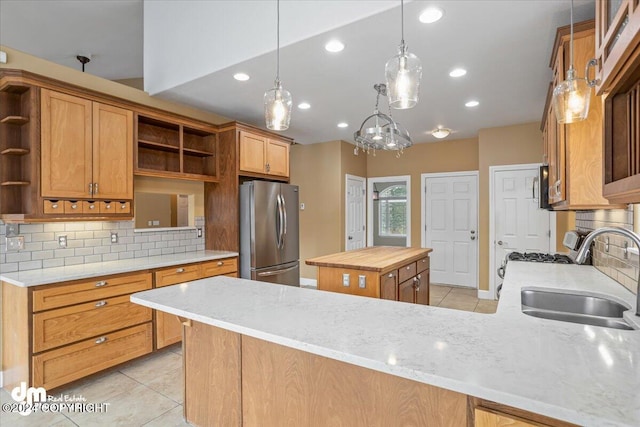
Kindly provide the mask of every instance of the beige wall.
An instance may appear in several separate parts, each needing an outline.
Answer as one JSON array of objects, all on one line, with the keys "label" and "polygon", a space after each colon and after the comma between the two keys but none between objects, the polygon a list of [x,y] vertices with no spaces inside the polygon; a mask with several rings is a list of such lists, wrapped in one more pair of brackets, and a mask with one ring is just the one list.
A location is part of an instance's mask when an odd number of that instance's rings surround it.
[{"label": "beige wall", "polygon": [[126,84],[122,84],[95,76],[88,72],[84,73],[78,70],[53,63],[0,44],[0,49],[7,53],[7,64],[0,64],[0,68],[20,69],[51,78],[114,96],[144,105],[161,109],[214,124],[222,124],[232,120],[203,110],[198,110],[187,106],[153,97],[142,91],[129,86],[137,79],[125,79]]},{"label": "beige wall", "polygon": [[341,226],[342,208],[340,203],[343,177],[340,176],[341,166],[341,140],[309,145],[292,145],[290,156],[290,183],[300,187],[299,202],[305,204],[305,210],[300,211],[300,242],[301,278],[316,278],[316,267],[305,265],[304,260],[317,256],[341,251],[342,233]]},{"label": "beige wall", "polygon": [[375,158],[372,154],[366,155],[360,151],[359,157],[367,157],[367,177],[375,177],[411,175],[411,247],[420,247],[421,241],[420,229],[421,219],[421,197],[420,193],[421,183],[421,174],[426,173],[452,172],[459,171],[474,171],[478,169],[478,141],[474,139],[464,139],[460,140],[450,140],[433,143],[427,143],[417,144],[406,150],[400,158],[396,158],[396,152],[377,152]]},{"label": "beige wall", "polygon": [[538,123],[534,123],[487,129],[480,129],[479,134],[479,246],[480,250],[479,263],[479,289],[485,290],[489,289],[489,226],[489,166],[535,163],[541,162],[543,157],[542,135]]}]

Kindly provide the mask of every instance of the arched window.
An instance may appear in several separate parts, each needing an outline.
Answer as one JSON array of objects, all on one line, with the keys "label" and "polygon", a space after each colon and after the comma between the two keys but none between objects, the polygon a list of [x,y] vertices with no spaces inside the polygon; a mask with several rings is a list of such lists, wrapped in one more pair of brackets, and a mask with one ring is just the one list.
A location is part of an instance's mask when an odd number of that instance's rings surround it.
[{"label": "arched window", "polygon": [[397,184],[387,187],[379,192],[379,196],[378,200],[379,204],[379,235],[391,237],[406,237],[406,222],[407,192],[406,185],[401,184]]}]

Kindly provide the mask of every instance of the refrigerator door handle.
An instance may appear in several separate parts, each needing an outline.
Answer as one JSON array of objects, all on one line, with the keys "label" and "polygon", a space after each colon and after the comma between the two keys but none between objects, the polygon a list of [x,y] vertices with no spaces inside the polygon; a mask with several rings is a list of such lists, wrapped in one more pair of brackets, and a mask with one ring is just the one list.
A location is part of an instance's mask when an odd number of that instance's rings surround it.
[{"label": "refrigerator door handle", "polygon": [[287,219],[286,204],[284,196],[280,195],[282,203],[281,205],[283,216],[283,220],[282,241],[282,246],[284,247],[285,240],[284,237],[287,233]]},{"label": "refrigerator door handle", "polygon": [[268,271],[258,273],[257,275],[261,277],[272,276],[287,272],[294,270],[299,267],[296,265],[285,269]]},{"label": "refrigerator door handle", "polygon": [[277,201],[278,217],[279,221],[278,222],[276,231],[278,240],[277,243],[277,247],[282,250],[283,244],[283,232],[282,232],[284,220],[283,216],[282,201],[281,195],[277,193],[276,200]]}]

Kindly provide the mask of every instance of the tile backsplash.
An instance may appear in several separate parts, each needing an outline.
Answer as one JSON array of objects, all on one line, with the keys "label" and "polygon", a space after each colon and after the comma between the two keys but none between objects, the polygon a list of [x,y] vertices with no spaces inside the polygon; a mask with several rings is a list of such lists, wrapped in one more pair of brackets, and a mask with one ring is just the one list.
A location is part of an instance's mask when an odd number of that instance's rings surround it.
[{"label": "tile backsplash", "polygon": [[[197,238],[197,229],[157,231],[134,232],[134,221],[100,222],[63,222],[19,225],[19,235],[24,237],[24,250],[7,252],[6,239],[6,225],[0,221],[0,272],[5,273],[27,270],[151,256],[203,250],[205,249],[204,229],[205,221],[204,217],[195,217],[195,227],[203,229],[203,237]],[[60,248],[58,244],[58,236],[67,235],[67,248]],[[111,243],[111,232],[118,233],[118,243]]]},{"label": "tile backsplash", "polygon": [[[640,268],[638,255],[629,253],[625,256],[624,245],[626,241],[629,247],[635,247],[632,241],[619,234],[604,234],[596,238],[592,255],[594,266],[604,273],[635,293],[637,292],[637,280]],[[591,231],[601,227],[610,226],[622,227],[633,231],[633,209],[631,205],[628,209],[585,211],[576,211],[576,228],[582,231]],[[607,237],[609,241],[608,252],[606,247]]]}]

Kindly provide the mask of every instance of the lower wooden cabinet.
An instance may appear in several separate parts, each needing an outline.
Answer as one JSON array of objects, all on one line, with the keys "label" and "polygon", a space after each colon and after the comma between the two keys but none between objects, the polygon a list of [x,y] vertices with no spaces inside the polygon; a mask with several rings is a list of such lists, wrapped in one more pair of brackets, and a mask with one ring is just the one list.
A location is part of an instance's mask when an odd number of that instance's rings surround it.
[{"label": "lower wooden cabinet", "polygon": [[502,404],[478,398],[472,396],[468,396],[470,412],[473,416],[473,422],[468,424],[477,427],[578,427],[574,424],[570,423]]},{"label": "lower wooden cabinet", "polygon": [[[232,277],[237,277],[237,257],[223,259],[170,267],[155,271],[154,273],[154,281],[155,287],[162,287],[204,278],[222,275],[229,275]],[[156,328],[156,348],[159,349],[178,342],[182,341],[182,325],[177,316],[171,314],[155,310]]]}]

